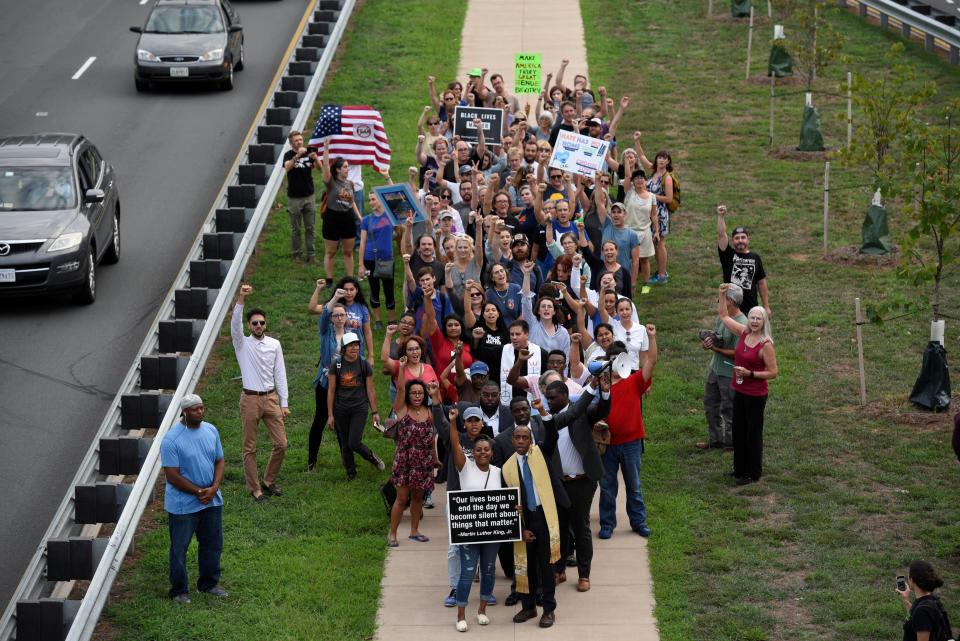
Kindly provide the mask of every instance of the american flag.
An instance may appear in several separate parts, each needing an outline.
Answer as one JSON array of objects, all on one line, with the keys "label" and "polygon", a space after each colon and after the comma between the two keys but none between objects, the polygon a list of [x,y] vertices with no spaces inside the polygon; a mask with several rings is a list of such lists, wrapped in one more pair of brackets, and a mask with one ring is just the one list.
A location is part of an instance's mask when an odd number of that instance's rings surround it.
[{"label": "american flag", "polygon": [[380,113],[366,105],[354,106],[324,105],[308,144],[322,153],[325,142],[329,141],[330,157],[340,156],[355,164],[372,164],[378,170],[390,167],[391,152]]}]

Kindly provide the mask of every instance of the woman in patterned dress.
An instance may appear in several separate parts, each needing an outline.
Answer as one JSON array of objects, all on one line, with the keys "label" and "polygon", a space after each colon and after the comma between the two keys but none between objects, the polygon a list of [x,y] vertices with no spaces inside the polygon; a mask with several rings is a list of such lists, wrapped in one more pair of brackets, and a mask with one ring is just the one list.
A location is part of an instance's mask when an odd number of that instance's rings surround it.
[{"label": "woman in patterned dress", "polygon": [[418,530],[425,491],[432,491],[434,484],[433,470],[437,457],[431,411],[427,405],[427,387],[420,379],[406,380],[406,355],[399,358],[400,370],[398,374],[395,410],[397,421],[397,446],[392,469],[391,482],[396,486],[397,494],[391,513],[390,533],[386,543],[391,547],[397,547],[397,532],[408,498],[410,502],[411,526],[409,539],[421,542],[430,540]]}]

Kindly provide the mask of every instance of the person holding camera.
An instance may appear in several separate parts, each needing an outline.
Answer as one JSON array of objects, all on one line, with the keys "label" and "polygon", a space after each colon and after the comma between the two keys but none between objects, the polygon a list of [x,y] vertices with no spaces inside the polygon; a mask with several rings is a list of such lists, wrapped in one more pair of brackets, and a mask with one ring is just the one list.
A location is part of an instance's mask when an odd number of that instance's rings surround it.
[{"label": "person holding camera", "polygon": [[[943,639],[953,639],[953,634],[947,613],[938,595],[934,594],[934,590],[943,585],[943,581],[936,573],[930,563],[920,560],[914,560],[909,567],[907,581],[898,576],[896,592],[902,600],[906,609],[907,616],[903,624],[903,641],[939,641]],[[916,596],[911,604],[910,597],[911,590]]]},{"label": "person holding camera", "polygon": [[[724,448],[732,451],[733,447],[732,427],[733,423],[733,399],[734,393],[732,388],[734,349],[737,337],[723,324],[722,320],[718,317],[712,330],[700,330],[701,345],[702,349],[712,351],[713,356],[708,368],[703,401],[708,430],[708,440],[695,443],[698,449],[707,449]],[[742,302],[743,292],[739,285],[729,284],[724,300],[728,315],[739,324],[747,326],[747,317],[738,309]]]}]

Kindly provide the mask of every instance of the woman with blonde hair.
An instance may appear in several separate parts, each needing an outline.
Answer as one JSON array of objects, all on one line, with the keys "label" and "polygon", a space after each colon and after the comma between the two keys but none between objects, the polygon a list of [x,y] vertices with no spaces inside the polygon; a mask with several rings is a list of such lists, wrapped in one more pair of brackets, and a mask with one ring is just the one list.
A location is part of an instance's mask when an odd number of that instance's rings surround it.
[{"label": "woman with blonde hair", "polygon": [[757,306],[750,309],[747,315],[747,325],[740,324],[729,315],[726,303],[726,294],[729,284],[723,283],[719,289],[718,316],[724,324],[739,340],[735,348],[734,363],[734,377],[731,384],[734,390],[733,422],[734,474],[737,485],[745,485],[759,480],[762,472],[762,460],[764,413],[768,392],[768,381],[777,377],[778,371],[769,320],[763,307]]}]

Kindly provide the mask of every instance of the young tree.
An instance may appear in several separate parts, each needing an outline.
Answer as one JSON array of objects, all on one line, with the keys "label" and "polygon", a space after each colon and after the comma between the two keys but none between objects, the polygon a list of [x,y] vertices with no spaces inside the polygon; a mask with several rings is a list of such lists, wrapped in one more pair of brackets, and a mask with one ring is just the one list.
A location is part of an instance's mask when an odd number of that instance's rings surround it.
[{"label": "young tree", "polygon": [[942,118],[932,123],[926,123],[917,118],[905,137],[903,161],[900,172],[888,174],[883,189],[903,202],[901,213],[911,222],[903,241],[903,253],[897,275],[919,289],[933,286],[928,298],[921,296],[933,311],[933,320],[940,320],[941,290],[945,275],[944,269],[955,264],[960,255],[960,100],[955,100],[944,109]]},{"label": "young tree", "polygon": [[812,90],[814,80],[838,57],[846,37],[834,28],[828,19],[828,13],[837,10],[836,3],[819,0],[775,0],[774,4],[786,27],[787,46],[797,64],[797,69],[806,74],[808,91]]}]

